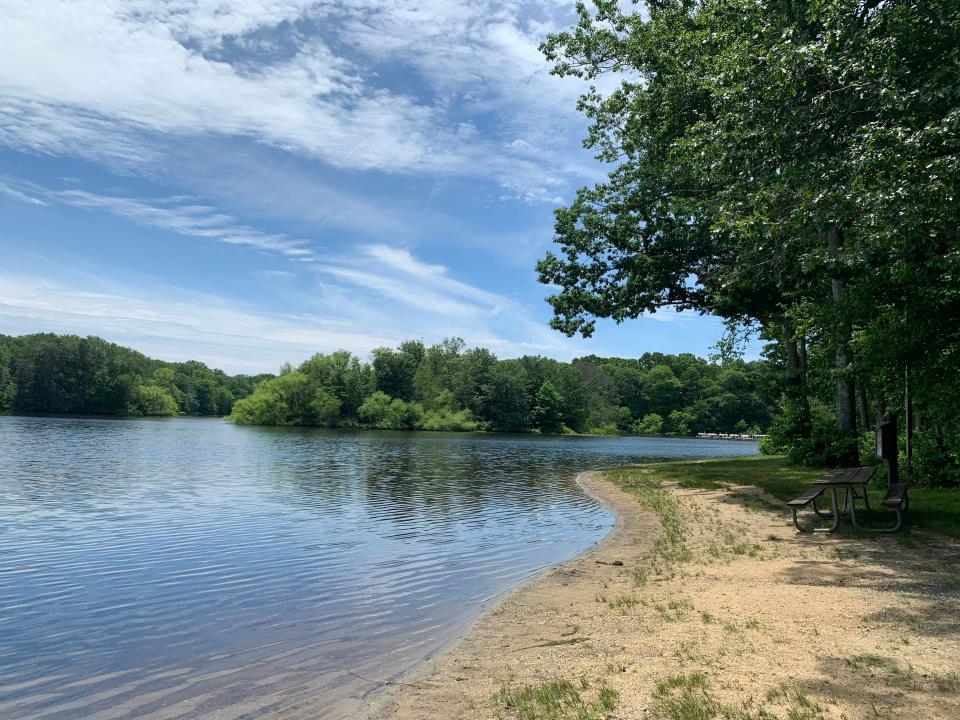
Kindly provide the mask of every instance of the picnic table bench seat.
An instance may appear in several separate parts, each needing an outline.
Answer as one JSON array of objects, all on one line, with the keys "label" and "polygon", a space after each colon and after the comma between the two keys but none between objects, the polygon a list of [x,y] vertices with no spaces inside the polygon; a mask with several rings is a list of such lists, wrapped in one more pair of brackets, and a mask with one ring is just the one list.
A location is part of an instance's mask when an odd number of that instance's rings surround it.
[{"label": "picnic table bench seat", "polygon": [[[787,503],[792,512],[794,526],[801,532],[834,532],[839,525],[840,510],[838,506],[836,492],[839,487],[844,490],[843,513],[849,513],[852,520],[854,515],[853,504],[858,500],[862,500],[868,509],[870,507],[867,495],[866,486],[876,472],[876,468],[872,466],[863,467],[841,468],[830,471],[820,478],[801,495]],[[830,527],[808,529],[801,526],[796,512],[809,504],[817,518],[829,518],[833,521]],[[831,492],[832,509],[828,512],[821,511],[817,506],[816,501],[829,488]]]},{"label": "picnic table bench seat", "polygon": [[899,483],[890,486],[885,497],[882,501],[882,504],[887,507],[891,507],[895,508],[908,503],[907,488],[906,483]]},{"label": "picnic table bench seat", "polygon": [[803,494],[796,498],[791,500],[787,504],[791,507],[802,507],[808,504],[823,494],[825,488],[814,486],[807,489]]},{"label": "picnic table bench seat", "polygon": [[825,488],[821,486],[811,486],[799,496],[787,502],[792,512],[794,525],[802,532],[806,531],[800,527],[797,515],[797,511],[809,504],[817,516],[822,518],[828,515],[822,512],[816,505],[816,500],[824,493]]},{"label": "picnic table bench seat", "polygon": [[909,506],[909,497],[907,491],[907,487],[905,483],[897,483],[890,486],[885,497],[882,501],[883,506],[893,509],[896,513],[896,520],[894,525],[890,527],[878,528],[860,528],[862,529],[880,532],[896,532],[902,525],[903,517]]}]

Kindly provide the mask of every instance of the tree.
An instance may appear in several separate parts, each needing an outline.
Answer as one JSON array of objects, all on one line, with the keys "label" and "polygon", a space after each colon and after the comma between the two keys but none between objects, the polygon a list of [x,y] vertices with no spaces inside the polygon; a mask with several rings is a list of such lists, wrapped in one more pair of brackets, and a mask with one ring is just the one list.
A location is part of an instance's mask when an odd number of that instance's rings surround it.
[{"label": "tree", "polygon": [[530,425],[529,401],[526,391],[526,373],[522,365],[516,361],[506,360],[498,363],[492,370],[489,383],[484,387],[484,396],[491,429],[499,431],[518,432],[529,430]]},{"label": "tree", "polygon": [[533,424],[543,432],[556,434],[562,432],[564,428],[563,419],[563,403],[561,395],[553,384],[549,381],[544,381],[537,392],[531,416]]},{"label": "tree", "polygon": [[176,401],[165,389],[153,384],[136,384],[133,390],[128,411],[131,415],[156,416],[165,416],[174,415],[179,411]]},{"label": "tree", "polygon": [[662,434],[664,423],[662,416],[656,413],[649,413],[636,423],[635,429],[638,434],[646,434],[657,435]]},{"label": "tree", "polygon": [[417,355],[403,350],[394,351],[388,348],[377,348],[372,351],[372,363],[377,389],[391,396],[406,400],[412,400],[414,393],[414,379],[420,360]]},{"label": "tree", "polygon": [[787,434],[799,439],[812,433],[808,395],[829,384],[837,431],[849,441],[855,426],[854,400],[860,386],[862,407],[871,392],[877,407],[898,405],[908,360],[931,414],[941,416],[943,427],[956,426],[957,404],[939,400],[955,394],[936,390],[942,358],[956,356],[958,345],[956,275],[960,144],[956,143],[958,122],[960,7],[954,2],[750,2],[746,0],[667,0],[649,4],[648,12],[630,12],[612,0],[596,0],[592,9],[580,4],[577,28],[549,37],[542,47],[559,73],[592,79],[616,71],[623,81],[607,96],[591,90],[580,103],[593,124],[586,142],[614,167],[606,182],[580,190],[571,205],[556,212],[556,238],[563,252],[546,256],[538,265],[541,280],[561,288],[552,298],[555,328],[590,335],[597,316],[621,320],[672,307],[710,312],[734,324],[755,324],[766,338],[779,344],[786,371],[783,413],[794,425]]}]

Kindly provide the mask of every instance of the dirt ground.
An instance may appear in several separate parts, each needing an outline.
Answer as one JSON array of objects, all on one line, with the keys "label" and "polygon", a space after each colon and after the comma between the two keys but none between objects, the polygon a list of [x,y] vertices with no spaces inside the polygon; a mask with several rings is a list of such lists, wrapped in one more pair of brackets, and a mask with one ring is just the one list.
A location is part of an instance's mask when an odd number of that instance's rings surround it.
[{"label": "dirt ground", "polygon": [[449,720],[526,718],[629,719],[731,718],[735,720],[911,718],[957,720],[960,708],[960,546],[943,541],[907,543],[894,537],[861,538],[797,535],[778,504],[752,488],[709,491],[669,488],[639,495],[619,489],[597,473],[581,475],[580,482],[609,507],[618,519],[614,531],[593,549],[528,583],[482,614],[470,631],[444,654],[384,692],[370,708],[372,720]]}]

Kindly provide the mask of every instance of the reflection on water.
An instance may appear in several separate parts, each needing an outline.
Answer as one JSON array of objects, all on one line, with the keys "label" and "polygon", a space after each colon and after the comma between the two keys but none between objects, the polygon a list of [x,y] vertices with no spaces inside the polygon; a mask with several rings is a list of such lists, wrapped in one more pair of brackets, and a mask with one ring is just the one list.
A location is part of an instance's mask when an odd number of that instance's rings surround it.
[{"label": "reflection on water", "polygon": [[747,443],[628,438],[584,438],[237,428],[217,420],[109,420],[0,417],[0,718],[155,718],[352,717],[379,683],[406,670],[445,644],[477,613],[482,603],[543,567],[574,555],[609,530],[610,517],[572,482],[578,470],[631,463],[654,457],[691,457],[750,453],[755,447]]}]

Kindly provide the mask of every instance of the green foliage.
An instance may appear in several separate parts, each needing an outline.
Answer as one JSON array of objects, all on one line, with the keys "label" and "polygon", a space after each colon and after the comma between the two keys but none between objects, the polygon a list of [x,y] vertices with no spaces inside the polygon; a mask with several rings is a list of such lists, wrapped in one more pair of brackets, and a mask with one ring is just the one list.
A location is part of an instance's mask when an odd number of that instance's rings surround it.
[{"label": "green foliage", "polygon": [[19,412],[88,414],[95,415],[166,415],[181,412],[193,414],[225,415],[231,411],[235,398],[248,395],[257,381],[263,378],[240,375],[231,377],[219,370],[212,370],[200,362],[169,363],[149,358],[137,352],[94,337],[59,336],[48,333],[12,337],[0,336],[0,410]]},{"label": "green foliage", "polygon": [[417,429],[429,431],[445,431],[468,432],[480,429],[479,423],[469,410],[464,409],[455,411],[446,409],[426,411]]},{"label": "green foliage", "polygon": [[564,429],[563,418],[563,401],[561,395],[549,380],[541,385],[536,395],[534,407],[531,416],[534,425],[540,428],[543,433],[562,433]]},{"label": "green foliage", "polygon": [[377,391],[366,398],[358,410],[358,418],[364,426],[381,429],[407,430],[416,428],[422,419],[423,409],[419,403],[412,402],[408,403],[399,398],[392,398],[381,391]]},{"label": "green foliage", "polygon": [[131,391],[130,402],[128,406],[128,414],[143,416],[168,416],[178,414],[178,405],[174,398],[163,388],[153,384],[136,384]]},{"label": "green foliage", "polygon": [[659,435],[663,433],[664,423],[662,416],[656,413],[649,413],[641,419],[637,421],[634,427],[635,431],[639,434]]},{"label": "green foliage", "polygon": [[[555,237],[560,249],[538,263],[540,280],[560,290],[550,298],[555,329],[590,336],[599,317],[622,321],[647,313],[678,309],[712,313],[724,320],[727,331],[716,356],[726,363],[738,359],[745,332],[769,341],[769,358],[779,367],[784,419],[772,444],[808,461],[855,462],[857,437],[884,411],[904,414],[904,380],[907,370],[917,421],[924,434],[915,466],[927,482],[949,482],[937,469],[938,461],[957,471],[950,438],[960,419],[960,378],[955,371],[960,353],[960,144],[957,140],[960,123],[960,6],[953,0],[923,2],[810,2],[758,3],[751,0],[666,1],[639,5],[597,0],[577,5],[578,23],[571,30],[550,35],[541,47],[559,76],[579,76],[593,85],[578,104],[592,123],[585,143],[612,167],[605,182],[580,189],[569,206],[556,211]],[[719,424],[767,425],[747,417],[757,385],[731,374],[720,382],[724,392],[682,400],[687,427],[699,432],[704,416]],[[636,419],[654,411],[678,427],[682,419],[671,417],[674,387],[660,371],[642,396],[620,395]],[[836,433],[806,416],[810,398],[831,404]],[[685,393],[688,382],[672,368]],[[609,73],[612,83],[593,82]]]},{"label": "green foliage", "polygon": [[859,440],[843,433],[838,429],[831,411],[820,402],[812,402],[811,407],[811,424],[802,434],[797,432],[795,417],[786,411],[776,418],[768,432],[768,436],[760,441],[759,448],[762,453],[770,455],[788,455],[792,461],[801,465],[814,467],[835,466],[845,464],[851,455],[860,456]]},{"label": "green foliage", "polygon": [[913,435],[914,449],[912,459],[914,471],[929,487],[944,487],[955,488],[960,487],[960,432],[955,432],[949,435],[937,436],[933,432],[925,431]]},{"label": "green foliage", "polygon": [[[95,338],[47,335],[0,337],[0,410],[132,415],[163,415],[177,412],[224,415],[235,424],[467,431],[479,430],[556,433],[589,432],[597,434],[731,432],[737,423],[766,426],[773,414],[769,363],[733,361],[721,366],[693,356],[646,353],[635,359],[588,357],[566,363],[538,356],[501,360],[484,348],[469,348],[455,337],[426,348],[421,341],[404,342],[396,349],[376,348],[368,363],[346,351],[316,354],[297,367],[285,364],[277,375],[230,376],[197,362],[165,363]],[[655,407],[668,413],[655,422]]]}]

